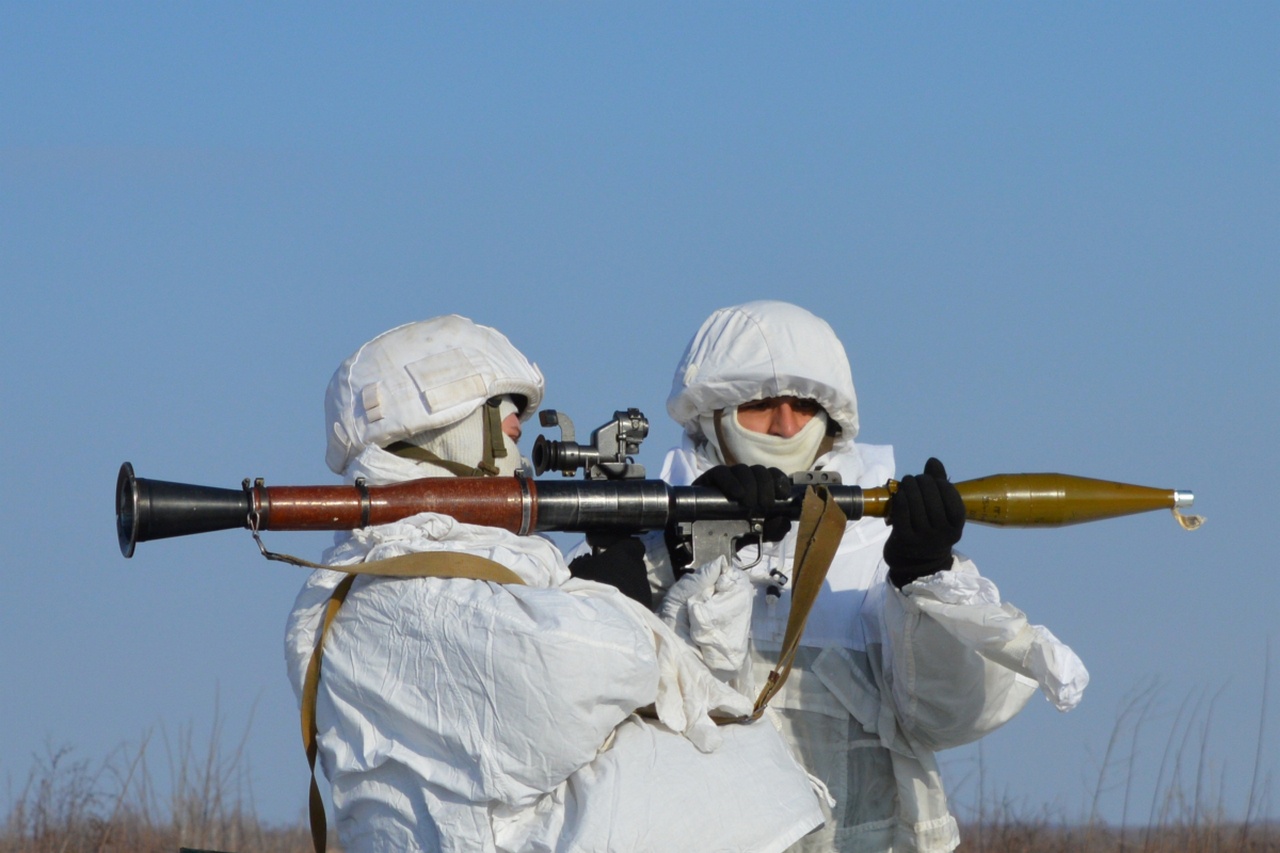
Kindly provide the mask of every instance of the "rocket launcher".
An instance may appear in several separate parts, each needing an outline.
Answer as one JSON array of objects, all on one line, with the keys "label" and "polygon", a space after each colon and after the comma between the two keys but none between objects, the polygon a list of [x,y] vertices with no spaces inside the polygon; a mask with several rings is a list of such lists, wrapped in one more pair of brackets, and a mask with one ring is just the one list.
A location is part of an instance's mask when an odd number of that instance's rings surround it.
[{"label": "rocket launcher", "polygon": [[[347,530],[397,521],[425,511],[449,515],[464,523],[497,527],[522,535],[554,531],[576,533],[669,530],[690,549],[696,564],[734,552],[747,542],[761,537],[764,518],[749,518],[745,509],[710,487],[672,485],[648,478],[632,459],[649,428],[641,412],[629,408],[595,431],[589,444],[576,443],[571,420],[554,410],[541,413],[543,426],[560,426],[563,439],[554,442],[540,435],[531,454],[536,474],[557,470],[569,478],[581,467],[584,479],[568,481],[521,476],[485,478],[429,478],[386,485],[369,485],[360,480],[351,485],[267,486],[262,479],[244,480],[239,490],[139,478],[128,461],[119,468],[115,495],[117,534],[122,555],[130,558],[139,542],[234,528],[262,531]],[[1054,473],[996,474],[956,483],[970,522],[1009,527],[1056,527],[1169,508],[1185,529],[1196,529],[1204,519],[1178,511],[1193,504],[1193,493]],[[850,520],[888,516],[898,482],[870,488],[842,484],[831,472],[813,471],[794,475],[792,497],[778,503],[773,513],[798,519],[806,488],[824,489]]]}]

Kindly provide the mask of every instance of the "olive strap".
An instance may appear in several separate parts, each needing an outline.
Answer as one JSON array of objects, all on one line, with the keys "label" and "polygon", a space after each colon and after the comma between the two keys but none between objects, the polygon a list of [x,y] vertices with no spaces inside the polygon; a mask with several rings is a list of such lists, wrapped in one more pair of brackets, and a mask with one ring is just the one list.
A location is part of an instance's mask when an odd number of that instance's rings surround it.
[{"label": "olive strap", "polygon": [[445,459],[426,449],[405,441],[398,441],[387,445],[384,450],[402,458],[428,463],[439,467],[458,477],[482,477],[492,475],[484,470],[483,466],[475,467]]},{"label": "olive strap", "polygon": [[778,662],[756,700],[751,719],[759,719],[768,703],[781,688],[791,670],[809,613],[822,587],[846,528],[847,518],[824,486],[806,488],[797,534],[797,552],[793,562],[791,604]]},{"label": "olive strap", "polygon": [[327,841],[327,825],[322,798],[315,775],[318,731],[316,713],[324,641],[331,624],[357,576],[361,574],[391,577],[419,577],[464,578],[508,584],[524,584],[523,580],[512,570],[496,562],[477,555],[448,551],[433,551],[412,553],[348,566],[321,567],[348,573],[335,588],[326,603],[318,639],[305,674],[301,705],[302,736],[311,774],[309,798],[310,823],[314,849],[318,853],[325,853]]}]

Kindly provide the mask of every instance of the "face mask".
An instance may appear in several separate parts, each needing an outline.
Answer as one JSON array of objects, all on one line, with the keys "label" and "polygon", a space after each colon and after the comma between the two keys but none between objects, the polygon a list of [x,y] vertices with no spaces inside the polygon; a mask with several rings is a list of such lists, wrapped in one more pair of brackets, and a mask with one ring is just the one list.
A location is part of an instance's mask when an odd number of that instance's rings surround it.
[{"label": "face mask", "polygon": [[719,434],[729,456],[742,463],[777,468],[788,474],[809,470],[815,460],[827,430],[827,417],[825,411],[819,411],[806,425],[790,438],[754,432],[741,426],[737,418],[737,407],[725,408],[723,416],[719,420]]},{"label": "face mask", "polygon": [[[505,456],[495,458],[494,463],[498,470],[497,476],[513,476],[518,472],[527,471],[526,461],[520,454],[516,441],[503,433],[503,441],[507,452]],[[510,395],[506,395],[501,398],[498,417],[499,429],[503,420],[510,415],[518,413],[519,409]]]},{"label": "face mask", "polygon": [[[442,470],[457,476],[511,476],[526,469],[525,461],[520,455],[516,442],[500,430],[502,418],[519,411],[512,396],[501,397],[496,406],[485,403],[458,422],[436,430],[424,431],[387,447],[390,452],[412,460],[427,467],[428,472],[418,476],[439,476]],[[491,462],[485,462],[492,448]]]}]

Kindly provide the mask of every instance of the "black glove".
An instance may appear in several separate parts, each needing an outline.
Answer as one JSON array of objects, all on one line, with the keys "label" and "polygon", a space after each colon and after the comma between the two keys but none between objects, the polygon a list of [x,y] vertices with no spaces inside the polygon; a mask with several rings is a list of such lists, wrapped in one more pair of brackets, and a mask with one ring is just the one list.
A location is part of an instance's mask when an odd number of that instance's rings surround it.
[{"label": "black glove", "polygon": [[891,502],[889,522],[893,529],[884,548],[884,558],[889,568],[889,579],[898,588],[927,575],[950,568],[952,561],[951,548],[960,540],[965,520],[965,508],[958,491],[948,480],[943,464],[935,458],[929,458],[922,474],[903,477]]},{"label": "black glove", "polygon": [[792,485],[790,478],[779,469],[756,465],[736,464],[731,466],[721,465],[713,467],[695,480],[693,485],[714,487],[729,499],[748,509],[752,516],[764,518],[763,529],[763,541],[776,542],[784,538],[790,529],[791,520],[783,515],[772,514],[778,503],[791,495]]},{"label": "black glove", "polygon": [[588,533],[587,543],[593,546],[593,553],[583,555],[576,558],[568,565],[573,576],[614,586],[625,595],[652,610],[653,602],[644,558],[645,548],[642,542],[634,536]]}]

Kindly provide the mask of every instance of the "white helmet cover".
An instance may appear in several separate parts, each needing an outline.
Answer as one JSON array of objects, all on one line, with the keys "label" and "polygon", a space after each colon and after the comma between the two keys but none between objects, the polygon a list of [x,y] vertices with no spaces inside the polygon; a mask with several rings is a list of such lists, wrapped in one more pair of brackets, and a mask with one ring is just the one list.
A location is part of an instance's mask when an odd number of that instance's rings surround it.
[{"label": "white helmet cover", "polygon": [[340,365],[330,381],[325,398],[327,441],[326,464],[339,475],[366,446],[382,447],[429,429],[445,427],[466,417],[492,397],[509,394],[525,398],[520,420],[527,420],[541,403],[545,383],[540,371],[498,331],[457,315],[447,315],[400,326],[371,339]]},{"label": "white helmet cover", "polygon": [[694,439],[705,438],[699,419],[720,410],[763,398],[790,396],[816,400],[842,429],[840,441],[852,441],[859,429],[856,396],[846,351],[829,324],[801,307],[778,301],[756,301],[715,311],[693,337],[677,367],[667,405],[668,412]]}]

